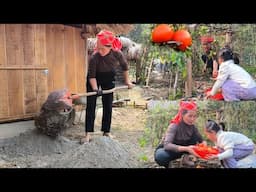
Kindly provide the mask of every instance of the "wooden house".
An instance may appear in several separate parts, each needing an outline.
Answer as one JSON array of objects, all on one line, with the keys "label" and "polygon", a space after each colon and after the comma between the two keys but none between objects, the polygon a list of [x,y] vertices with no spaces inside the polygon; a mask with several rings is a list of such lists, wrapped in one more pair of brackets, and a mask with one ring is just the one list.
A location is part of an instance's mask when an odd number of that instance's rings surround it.
[{"label": "wooden house", "polygon": [[86,92],[85,83],[86,85],[87,63],[87,49],[86,42],[88,37],[95,37],[95,34],[104,28],[121,33],[129,31],[132,25],[104,24],[92,24],[88,25],[84,24],[0,24],[0,114],[0,122],[31,118],[39,111],[42,105],[51,91],[60,89],[67,88],[74,93],[82,93]]}]

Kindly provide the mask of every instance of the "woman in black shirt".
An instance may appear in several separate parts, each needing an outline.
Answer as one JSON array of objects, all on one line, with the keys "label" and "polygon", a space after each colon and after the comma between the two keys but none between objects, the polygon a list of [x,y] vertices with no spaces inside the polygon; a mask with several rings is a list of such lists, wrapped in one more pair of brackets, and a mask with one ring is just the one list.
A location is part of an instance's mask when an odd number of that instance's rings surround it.
[{"label": "woman in black shirt", "polygon": [[118,38],[115,37],[112,32],[103,30],[97,34],[97,40],[95,52],[94,52],[89,61],[89,64],[87,80],[87,92],[96,91],[97,95],[87,97],[86,113],[85,128],[85,137],[81,141],[81,143],[88,142],[90,141],[91,137],[89,133],[94,131],[94,127],[96,104],[97,96],[102,96],[103,111],[102,124],[101,130],[104,136],[108,136],[111,137],[110,132],[112,115],[112,111],[113,93],[106,94],[102,95],[102,90],[107,90],[115,87],[115,74],[117,67],[121,67],[123,71],[125,83],[129,87],[127,88],[132,88],[132,85],[129,80],[128,75],[128,64],[121,51],[122,45]]}]

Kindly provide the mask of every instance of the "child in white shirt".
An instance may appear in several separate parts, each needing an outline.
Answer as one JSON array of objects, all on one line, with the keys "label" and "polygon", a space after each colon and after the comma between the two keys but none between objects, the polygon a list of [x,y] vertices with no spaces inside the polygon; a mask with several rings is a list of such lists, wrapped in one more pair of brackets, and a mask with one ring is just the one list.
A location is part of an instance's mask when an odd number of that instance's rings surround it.
[{"label": "child in white shirt", "polygon": [[217,159],[221,160],[222,164],[225,168],[236,168],[237,166],[238,161],[244,158],[253,153],[255,146],[252,140],[250,139],[246,136],[240,133],[228,131],[223,131],[221,127],[215,122],[211,120],[207,120],[209,121],[207,122],[204,130],[206,135],[208,139],[215,143],[215,145],[219,148],[221,152],[219,154],[215,155],[210,155],[206,158],[211,159]]},{"label": "child in white shirt", "polygon": [[237,65],[240,63],[234,63],[234,59],[235,59],[234,55],[231,49],[226,47],[226,48],[221,49],[218,54],[218,58],[219,68],[218,75],[216,81],[213,86],[211,91],[207,93],[206,98],[215,95],[217,91],[218,91],[220,87],[222,89],[222,93],[225,101],[234,101],[247,100],[256,99],[256,83],[248,72],[244,70],[241,66]]}]

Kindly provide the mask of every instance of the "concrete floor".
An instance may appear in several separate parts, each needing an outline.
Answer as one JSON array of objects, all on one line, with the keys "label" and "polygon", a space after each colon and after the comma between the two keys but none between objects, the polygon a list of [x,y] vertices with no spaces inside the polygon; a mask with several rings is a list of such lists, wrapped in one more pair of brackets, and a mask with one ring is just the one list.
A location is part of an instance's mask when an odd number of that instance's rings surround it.
[{"label": "concrete floor", "polygon": [[[0,123],[0,139],[9,138],[17,136],[21,133],[25,132],[29,130],[36,129],[35,125],[34,124],[34,120],[26,120],[22,121],[7,123]],[[75,122],[78,123],[84,122],[85,120],[85,112],[84,110],[81,112],[76,112]]]},{"label": "concrete floor", "polygon": [[34,120],[29,120],[27,121],[21,121],[17,122],[7,123],[0,124],[0,139],[8,138],[17,136],[21,133],[25,132],[29,130],[35,129]]}]

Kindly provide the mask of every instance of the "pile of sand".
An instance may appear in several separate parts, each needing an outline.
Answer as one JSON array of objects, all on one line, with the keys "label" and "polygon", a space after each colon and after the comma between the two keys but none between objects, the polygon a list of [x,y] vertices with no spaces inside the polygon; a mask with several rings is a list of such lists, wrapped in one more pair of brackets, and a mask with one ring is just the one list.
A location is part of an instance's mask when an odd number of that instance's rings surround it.
[{"label": "pile of sand", "polygon": [[106,168],[134,168],[138,166],[136,159],[124,146],[118,142],[107,137],[100,136],[96,137],[89,143],[80,145],[78,140],[71,140],[65,137],[60,136],[55,139],[41,134],[34,130],[32,130],[21,134],[15,137],[3,139],[0,139],[0,167],[4,167],[25,168],[29,167],[38,168]]}]

